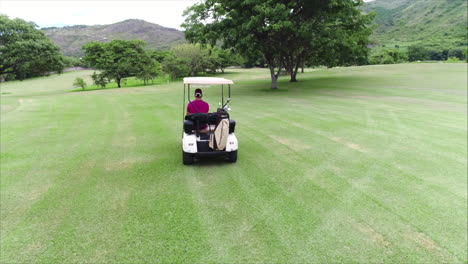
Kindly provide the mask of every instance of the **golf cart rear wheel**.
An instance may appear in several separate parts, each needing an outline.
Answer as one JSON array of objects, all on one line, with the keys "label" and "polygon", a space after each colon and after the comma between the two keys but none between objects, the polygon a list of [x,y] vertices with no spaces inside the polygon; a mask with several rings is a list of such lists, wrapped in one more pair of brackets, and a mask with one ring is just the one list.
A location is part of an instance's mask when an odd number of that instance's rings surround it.
[{"label": "golf cart rear wheel", "polygon": [[237,160],[237,150],[235,151],[229,152],[228,155],[228,161],[232,163],[235,163]]},{"label": "golf cart rear wheel", "polygon": [[192,165],[194,161],[194,155],[190,153],[184,152],[183,153],[183,164],[186,165]]}]

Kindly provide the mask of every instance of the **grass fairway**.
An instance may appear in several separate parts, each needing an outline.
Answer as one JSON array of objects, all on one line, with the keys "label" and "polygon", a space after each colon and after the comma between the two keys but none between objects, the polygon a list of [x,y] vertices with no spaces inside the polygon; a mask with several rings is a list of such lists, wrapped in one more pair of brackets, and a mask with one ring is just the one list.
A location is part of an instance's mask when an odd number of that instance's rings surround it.
[{"label": "grass fairway", "polygon": [[[238,121],[236,131],[240,144],[238,163],[232,164],[205,159],[193,166],[183,166],[181,159],[182,86],[180,82],[153,86],[70,93],[73,78],[89,75],[86,71],[67,73],[62,75],[1,84],[1,263],[138,263],[142,262],[231,263],[309,263],[317,262],[370,263],[467,263],[467,64],[404,64],[402,65],[357,67],[312,71],[300,74],[298,83],[289,83],[284,76],[277,91],[269,90],[268,70],[229,70],[223,77],[235,79],[231,116]],[[214,107],[218,104],[219,88],[204,89],[205,99]]]}]

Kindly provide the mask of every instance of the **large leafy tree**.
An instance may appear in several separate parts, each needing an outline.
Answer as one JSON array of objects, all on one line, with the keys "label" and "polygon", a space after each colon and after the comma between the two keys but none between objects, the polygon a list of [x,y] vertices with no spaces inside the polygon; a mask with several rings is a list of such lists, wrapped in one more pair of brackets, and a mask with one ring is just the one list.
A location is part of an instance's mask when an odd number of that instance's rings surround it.
[{"label": "large leafy tree", "polygon": [[143,75],[148,76],[147,72],[152,70],[147,70],[147,67],[155,68],[156,66],[154,61],[143,49],[145,42],[140,40],[114,40],[108,43],[91,42],[83,46],[85,54],[84,60],[91,66],[101,70],[102,74],[108,78],[115,80],[120,89],[122,79],[132,76],[136,76]]},{"label": "large leafy tree", "polygon": [[[306,60],[329,64],[343,65],[360,63],[367,54],[367,38],[371,31],[370,26],[373,14],[364,15],[357,8],[363,0],[298,0],[294,1],[284,0],[206,0],[194,5],[185,11],[186,20],[182,26],[186,29],[186,38],[193,42],[209,43],[213,45],[216,41],[221,40],[225,48],[231,47],[241,54],[255,54],[260,52],[269,66],[273,88],[277,88],[277,79],[282,68],[285,68],[291,77],[291,81],[296,81],[297,68]],[[352,55],[348,54],[348,50],[352,50]]]},{"label": "large leafy tree", "polygon": [[0,15],[0,75],[7,74],[11,78],[21,79],[45,75],[51,72],[61,72],[64,67],[63,57],[60,53],[59,48],[41,31],[37,29],[35,24],[21,19],[10,19],[4,15]]}]

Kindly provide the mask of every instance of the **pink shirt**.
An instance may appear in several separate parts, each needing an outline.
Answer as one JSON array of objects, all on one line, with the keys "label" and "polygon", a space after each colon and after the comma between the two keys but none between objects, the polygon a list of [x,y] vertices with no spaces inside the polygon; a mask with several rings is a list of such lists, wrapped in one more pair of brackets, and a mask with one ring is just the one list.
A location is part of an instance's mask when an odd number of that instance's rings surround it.
[{"label": "pink shirt", "polygon": [[187,106],[187,112],[191,114],[199,112],[202,113],[208,113],[209,111],[209,104],[202,100],[193,100],[190,104],[190,101]]}]

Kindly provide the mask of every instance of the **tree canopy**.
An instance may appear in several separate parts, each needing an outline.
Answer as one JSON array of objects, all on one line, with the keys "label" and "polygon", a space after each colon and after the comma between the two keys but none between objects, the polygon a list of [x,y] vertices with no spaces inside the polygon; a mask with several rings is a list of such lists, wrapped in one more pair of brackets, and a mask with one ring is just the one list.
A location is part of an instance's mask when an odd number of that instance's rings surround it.
[{"label": "tree canopy", "polygon": [[0,75],[6,74],[8,79],[17,79],[22,80],[27,78],[45,75],[51,72],[61,72],[64,67],[64,61],[58,47],[41,31],[37,29],[35,24],[21,19],[10,19],[5,15],[0,15]]},{"label": "tree canopy", "polygon": [[357,64],[364,63],[367,56],[368,37],[372,31],[371,21],[374,14],[365,15],[357,9],[363,0],[300,0],[296,1],[280,0],[206,0],[187,9],[184,13],[186,20],[182,26],[186,29],[186,38],[192,42],[209,43],[213,45],[220,40],[225,48],[233,48],[241,54],[255,54],[260,52],[269,66],[272,80],[272,88],[277,88],[276,81],[282,68],[286,70],[291,77],[291,81],[296,81],[297,68],[307,61],[311,64],[318,64],[331,66]]},{"label": "tree canopy", "polygon": [[120,89],[121,86],[121,79],[132,76],[138,76],[145,80],[158,73],[158,62],[152,59],[143,48],[146,42],[139,40],[114,40],[108,43],[91,42],[83,46],[85,54],[84,60],[92,66],[102,71],[102,74],[109,79],[114,79]]}]

